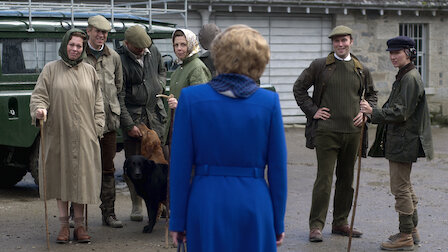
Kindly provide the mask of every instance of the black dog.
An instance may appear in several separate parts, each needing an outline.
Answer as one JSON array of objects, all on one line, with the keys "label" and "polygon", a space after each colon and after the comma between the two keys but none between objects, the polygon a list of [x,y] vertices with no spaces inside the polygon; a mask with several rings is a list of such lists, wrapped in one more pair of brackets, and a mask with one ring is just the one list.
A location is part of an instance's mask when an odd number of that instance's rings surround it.
[{"label": "black dog", "polygon": [[124,171],[133,183],[137,194],[144,199],[147,210],[149,222],[143,229],[143,233],[151,233],[156,222],[158,210],[160,203],[165,203],[167,198],[167,188],[168,164],[157,164],[140,155],[134,155],[125,160]]}]

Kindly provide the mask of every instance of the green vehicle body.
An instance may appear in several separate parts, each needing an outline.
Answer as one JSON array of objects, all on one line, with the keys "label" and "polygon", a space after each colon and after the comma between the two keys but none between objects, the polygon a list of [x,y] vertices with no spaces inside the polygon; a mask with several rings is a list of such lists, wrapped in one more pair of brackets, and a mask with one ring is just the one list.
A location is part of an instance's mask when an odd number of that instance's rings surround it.
[{"label": "green vehicle body", "polygon": [[[71,28],[71,13],[39,12],[32,12],[32,25],[30,30],[28,13],[19,11],[0,11],[0,119],[0,187],[7,187],[15,185],[29,171],[38,184],[38,167],[40,136],[39,129],[32,125],[29,108],[30,97],[40,72],[45,63],[58,58],[57,53],[62,36]],[[170,39],[176,26],[170,23],[153,21],[150,30],[148,19],[136,16],[124,14],[114,15],[113,27],[116,31],[111,31],[108,36],[108,46],[115,48],[119,47],[121,42],[124,38],[124,32],[128,27],[138,24],[145,26],[151,38],[157,43],[157,39]],[[84,30],[87,28],[87,18],[94,15],[100,14],[111,20],[110,13],[74,13],[74,27]],[[169,93],[169,78],[175,67],[172,56],[166,54],[163,59],[168,70],[166,92]],[[117,151],[122,150],[122,141],[121,132],[118,132],[117,141]],[[261,85],[261,87],[275,92],[275,88],[271,85]],[[49,59],[45,59],[47,53],[54,53]],[[47,47],[52,47],[52,51],[47,52]],[[165,100],[165,107],[168,108]]]},{"label": "green vehicle body", "polygon": [[[29,170],[37,182],[37,167],[40,138],[39,129],[32,125],[29,108],[30,96],[43,65],[48,62],[57,58],[57,50],[62,37],[71,26],[71,13],[38,12],[32,13],[32,31],[30,31],[29,20],[27,13],[15,11],[0,11],[0,49],[1,53],[0,78],[0,188],[15,185]],[[108,43],[116,48],[124,38],[124,31],[129,27],[136,24],[144,25],[147,29],[149,35],[154,39],[169,39],[175,29],[175,24],[153,21],[150,30],[148,19],[130,15],[120,14],[114,16],[114,31],[109,32]],[[85,30],[87,26],[87,18],[95,14],[74,13],[74,27]],[[98,13],[103,15],[110,20],[110,14]],[[50,60],[44,58],[51,54]],[[47,47],[52,49],[46,52]],[[28,50],[34,46],[34,50]],[[24,57],[25,53],[29,57]],[[29,65],[34,66],[29,69]],[[121,138],[117,141],[121,143]]]}]

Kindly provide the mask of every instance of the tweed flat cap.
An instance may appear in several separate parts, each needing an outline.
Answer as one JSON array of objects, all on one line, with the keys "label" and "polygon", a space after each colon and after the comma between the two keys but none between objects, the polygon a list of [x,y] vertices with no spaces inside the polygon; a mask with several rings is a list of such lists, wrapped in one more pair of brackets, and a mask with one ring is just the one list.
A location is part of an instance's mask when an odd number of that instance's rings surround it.
[{"label": "tweed flat cap", "polygon": [[396,51],[404,49],[415,48],[415,44],[414,40],[406,36],[399,36],[390,39],[387,41],[387,45],[388,47],[386,51]]},{"label": "tweed flat cap", "polygon": [[111,26],[109,21],[104,17],[100,15],[95,15],[97,16],[92,16],[88,18],[88,24],[100,30],[106,31],[110,31],[111,30]]},{"label": "tweed flat cap", "polygon": [[148,48],[151,44],[152,42],[150,37],[149,36],[146,32],[145,28],[139,25],[135,25],[130,27],[125,31],[125,40],[130,43],[134,46],[138,48]]},{"label": "tweed flat cap", "polygon": [[334,28],[328,37],[331,38],[335,36],[341,36],[348,35],[352,35],[352,29],[348,27],[343,25],[339,25]]}]

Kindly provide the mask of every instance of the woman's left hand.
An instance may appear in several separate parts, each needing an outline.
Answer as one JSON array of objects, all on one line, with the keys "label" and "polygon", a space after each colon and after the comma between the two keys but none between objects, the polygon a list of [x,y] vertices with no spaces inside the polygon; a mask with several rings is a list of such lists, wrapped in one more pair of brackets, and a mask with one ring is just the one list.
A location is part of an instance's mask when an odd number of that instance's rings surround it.
[{"label": "woman's left hand", "polygon": [[186,242],[186,234],[187,233],[183,232],[172,231],[170,232],[173,240],[173,242],[177,248],[178,244],[178,240],[179,242],[180,240],[184,242],[185,244]]},{"label": "woman's left hand", "polygon": [[178,102],[176,98],[172,97],[173,98],[169,98],[168,101],[167,99],[169,107],[172,109],[176,109],[177,107]]},{"label": "woman's left hand", "polygon": [[285,235],[284,231],[282,234],[276,236],[276,244],[277,246],[281,246],[283,242]]}]

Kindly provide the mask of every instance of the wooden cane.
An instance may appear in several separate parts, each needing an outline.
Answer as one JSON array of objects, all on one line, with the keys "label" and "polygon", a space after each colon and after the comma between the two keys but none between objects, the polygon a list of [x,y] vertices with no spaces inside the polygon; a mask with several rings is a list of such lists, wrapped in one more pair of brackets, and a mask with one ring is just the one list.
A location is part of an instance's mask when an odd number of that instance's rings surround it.
[{"label": "wooden cane", "polygon": [[358,194],[359,190],[359,185],[361,168],[362,148],[364,132],[365,124],[365,118],[363,113],[362,118],[362,122],[360,139],[358,153],[358,165],[357,176],[355,193],[354,198],[354,202],[352,215],[350,229],[348,245],[347,251],[350,252],[351,248],[352,235],[353,231],[354,222],[356,210]]},{"label": "wooden cane", "polygon": [[86,231],[88,231],[88,207],[87,206],[89,205],[85,204],[85,221]]},{"label": "wooden cane", "polygon": [[[169,195],[170,194],[169,179],[170,165],[168,165],[167,178],[167,193],[166,208],[166,212],[165,233],[165,244],[167,248],[169,245],[169,217],[170,219],[169,204],[170,200]],[[169,134],[167,139],[168,143],[168,158],[170,157],[171,153],[171,141],[173,126],[173,121],[174,117],[175,109],[171,109],[170,112],[170,119]],[[158,97],[169,99],[174,97],[173,93],[168,96],[163,94],[159,94],[155,97],[160,98]]]},{"label": "wooden cane", "polygon": [[40,141],[41,147],[41,158],[42,164],[41,169],[42,167],[43,183],[44,204],[45,212],[45,217],[46,233],[46,237],[47,249],[50,250],[49,234],[48,219],[47,199],[46,192],[46,175],[45,162],[44,133],[44,121],[46,121],[46,117],[44,114],[44,118],[40,120],[40,133],[41,137]]}]

